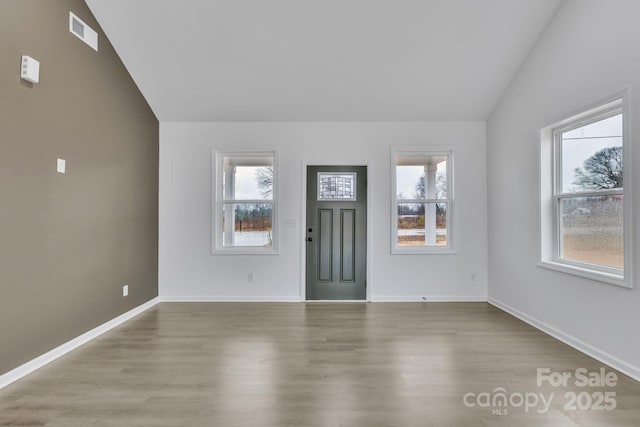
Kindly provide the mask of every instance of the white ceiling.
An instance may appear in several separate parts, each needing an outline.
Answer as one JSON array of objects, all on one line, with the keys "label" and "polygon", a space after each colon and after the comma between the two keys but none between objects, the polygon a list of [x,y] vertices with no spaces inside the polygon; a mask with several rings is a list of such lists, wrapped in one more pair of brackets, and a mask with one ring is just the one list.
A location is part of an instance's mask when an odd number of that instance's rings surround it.
[{"label": "white ceiling", "polygon": [[562,0],[100,0],[86,1],[160,121],[405,121],[428,120],[485,120]]}]

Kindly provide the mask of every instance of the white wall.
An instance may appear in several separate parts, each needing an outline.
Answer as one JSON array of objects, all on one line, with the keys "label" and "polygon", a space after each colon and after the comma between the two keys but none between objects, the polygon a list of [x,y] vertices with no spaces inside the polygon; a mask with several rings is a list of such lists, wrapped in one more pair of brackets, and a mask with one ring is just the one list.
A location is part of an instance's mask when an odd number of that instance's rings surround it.
[{"label": "white wall", "polygon": [[[637,288],[630,290],[536,267],[538,256],[538,221],[537,158],[539,151],[538,130],[625,88],[631,89],[631,136],[625,141],[635,145],[633,157],[625,160],[625,168],[635,169],[634,209],[636,218],[640,212],[640,189],[637,172],[640,168],[640,100],[640,24],[640,3],[636,0],[569,0],[564,3],[535,47],[488,121],[489,255],[489,296],[491,300],[572,344],[640,379],[640,294]],[[637,226],[634,237],[635,248],[634,265],[639,266],[640,243]]]},{"label": "white wall", "polygon": [[[301,300],[302,262],[302,164],[369,164],[370,208],[369,226],[370,274],[368,281],[371,300],[417,300],[422,297],[444,300],[486,299],[487,288],[486,229],[486,126],[480,122],[439,123],[160,123],[160,213],[159,294],[166,300]],[[459,234],[459,253],[455,255],[390,255],[390,145],[444,145],[455,145],[455,214],[458,220],[455,232]],[[211,255],[212,149],[228,150],[275,149],[280,157],[280,255]],[[285,218],[296,218],[297,228],[283,228]],[[248,272],[254,272],[255,283],[247,283]]]}]

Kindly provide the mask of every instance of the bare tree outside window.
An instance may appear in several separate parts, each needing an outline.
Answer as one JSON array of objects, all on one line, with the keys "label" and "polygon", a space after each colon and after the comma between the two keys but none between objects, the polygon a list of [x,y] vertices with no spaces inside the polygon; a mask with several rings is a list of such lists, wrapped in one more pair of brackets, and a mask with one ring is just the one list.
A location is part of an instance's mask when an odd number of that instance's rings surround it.
[{"label": "bare tree outside window", "polygon": [[623,188],[623,149],[620,145],[616,147],[607,147],[597,152],[592,156],[585,160],[583,166],[575,169],[575,177],[574,184],[586,190],[596,190],[618,188]]},{"label": "bare tree outside window", "polygon": [[257,182],[259,187],[262,191],[263,196],[267,197],[273,195],[273,169],[272,165],[267,167],[261,167],[257,169],[255,173]]},{"label": "bare tree outside window", "polygon": [[[446,171],[436,171],[436,199],[441,199],[446,198],[446,191],[447,187],[446,176]],[[416,199],[425,199],[426,195],[426,180],[424,175],[422,175],[417,182],[415,187],[415,191],[414,195]]]}]

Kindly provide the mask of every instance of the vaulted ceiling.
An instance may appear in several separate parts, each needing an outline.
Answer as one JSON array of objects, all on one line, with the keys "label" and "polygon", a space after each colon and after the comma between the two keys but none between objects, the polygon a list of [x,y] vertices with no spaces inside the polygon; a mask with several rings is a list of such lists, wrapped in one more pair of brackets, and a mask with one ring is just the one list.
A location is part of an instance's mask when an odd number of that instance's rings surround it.
[{"label": "vaulted ceiling", "polygon": [[160,121],[405,121],[428,120],[485,120],[495,105],[558,7],[562,0],[125,0],[85,0],[89,6]]}]

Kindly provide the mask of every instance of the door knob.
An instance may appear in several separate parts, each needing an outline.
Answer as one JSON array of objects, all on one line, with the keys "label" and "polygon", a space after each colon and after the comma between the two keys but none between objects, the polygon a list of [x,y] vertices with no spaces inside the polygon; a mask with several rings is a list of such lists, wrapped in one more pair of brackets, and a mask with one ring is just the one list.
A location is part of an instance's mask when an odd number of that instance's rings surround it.
[{"label": "door knob", "polygon": [[308,237],[307,240],[308,242],[312,242],[313,238],[312,240],[312,237]]}]

